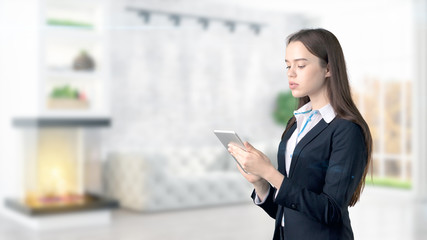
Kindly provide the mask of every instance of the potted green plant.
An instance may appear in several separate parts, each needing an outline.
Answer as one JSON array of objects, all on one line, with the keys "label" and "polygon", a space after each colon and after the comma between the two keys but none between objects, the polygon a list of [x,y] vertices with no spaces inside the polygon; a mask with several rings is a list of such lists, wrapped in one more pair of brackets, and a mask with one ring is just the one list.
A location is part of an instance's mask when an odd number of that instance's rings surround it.
[{"label": "potted green plant", "polygon": [[83,92],[73,88],[68,85],[63,85],[65,86],[61,86],[53,88],[50,94],[48,101],[48,107],[52,109],[75,109],[88,108],[89,104],[87,100],[86,94]]}]

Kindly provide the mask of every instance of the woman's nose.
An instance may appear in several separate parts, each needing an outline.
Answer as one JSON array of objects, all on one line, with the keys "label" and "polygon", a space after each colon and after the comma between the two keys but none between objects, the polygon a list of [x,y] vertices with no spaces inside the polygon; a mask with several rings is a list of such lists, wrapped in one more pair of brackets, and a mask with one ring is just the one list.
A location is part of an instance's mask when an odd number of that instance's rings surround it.
[{"label": "woman's nose", "polygon": [[289,67],[287,71],[287,74],[288,78],[292,78],[296,76],[296,74],[293,68],[294,67]]}]

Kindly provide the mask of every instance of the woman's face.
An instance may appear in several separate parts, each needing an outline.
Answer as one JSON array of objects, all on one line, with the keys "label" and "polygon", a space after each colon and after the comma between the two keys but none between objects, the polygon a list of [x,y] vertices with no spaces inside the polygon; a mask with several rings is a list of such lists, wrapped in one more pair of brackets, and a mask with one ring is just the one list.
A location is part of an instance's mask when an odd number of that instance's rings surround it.
[{"label": "woman's face", "polygon": [[322,96],[326,96],[326,89],[325,78],[331,76],[327,68],[321,66],[321,60],[316,56],[310,53],[306,47],[299,41],[295,41],[288,44],[286,51],[285,61],[287,66],[287,74],[290,88],[294,97],[299,98],[307,96],[312,100]]}]

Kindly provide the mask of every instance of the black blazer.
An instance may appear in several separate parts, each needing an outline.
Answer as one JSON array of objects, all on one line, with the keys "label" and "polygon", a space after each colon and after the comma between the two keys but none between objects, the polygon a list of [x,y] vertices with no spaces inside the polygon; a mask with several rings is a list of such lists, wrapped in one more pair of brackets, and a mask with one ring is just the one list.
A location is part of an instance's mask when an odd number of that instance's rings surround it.
[{"label": "black blazer", "polygon": [[[276,219],[273,240],[279,240],[281,224],[283,213],[285,218],[284,239],[289,240],[336,240],[354,239],[349,217],[348,205],[362,177],[366,163],[367,155],[363,133],[359,125],[347,120],[336,118],[328,124],[323,119],[301,139],[295,148],[288,177],[285,170],[285,157],[286,145],[288,140],[296,128],[296,123],[283,135],[278,151],[278,170],[285,176],[276,199],[275,195],[277,190],[271,186],[270,191],[264,203],[260,205],[271,217]],[[255,198],[255,190],[250,197]]]}]

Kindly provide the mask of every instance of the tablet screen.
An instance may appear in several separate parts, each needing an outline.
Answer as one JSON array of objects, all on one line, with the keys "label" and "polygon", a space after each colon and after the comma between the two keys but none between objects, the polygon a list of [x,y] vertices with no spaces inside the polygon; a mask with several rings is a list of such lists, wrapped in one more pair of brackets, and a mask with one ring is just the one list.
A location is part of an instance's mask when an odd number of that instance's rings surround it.
[{"label": "tablet screen", "polygon": [[[228,145],[229,143],[233,143],[235,144],[244,150],[246,150],[246,149],[243,143],[239,137],[234,131],[220,130],[214,130],[214,132],[215,134],[227,150],[228,150]],[[246,172],[234,156],[233,157],[238,164],[241,169],[246,173],[249,173],[247,172]]]}]

